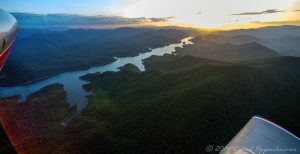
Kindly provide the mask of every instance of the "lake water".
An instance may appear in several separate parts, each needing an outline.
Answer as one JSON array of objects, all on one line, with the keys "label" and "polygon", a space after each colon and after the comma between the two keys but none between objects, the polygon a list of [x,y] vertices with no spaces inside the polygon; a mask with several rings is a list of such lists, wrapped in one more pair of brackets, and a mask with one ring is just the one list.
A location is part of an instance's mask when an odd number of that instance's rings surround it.
[{"label": "lake water", "polygon": [[143,64],[143,60],[150,57],[154,55],[161,56],[165,54],[172,54],[175,50],[176,47],[183,47],[184,44],[193,44],[190,41],[191,37],[181,39],[181,43],[176,44],[172,44],[164,47],[153,49],[149,52],[140,54],[138,56],[134,57],[116,58],[116,61],[107,65],[101,66],[93,67],[87,70],[70,72],[63,73],[44,80],[23,86],[9,87],[0,87],[0,98],[7,97],[15,95],[21,95],[24,101],[28,95],[46,86],[54,83],[58,83],[63,84],[66,91],[68,95],[68,103],[76,105],[80,108],[78,109],[81,110],[86,106],[88,101],[86,97],[89,94],[83,89],[83,85],[88,83],[78,78],[89,73],[103,72],[110,71],[115,71],[113,72],[119,71],[119,67],[123,66],[129,63],[137,66],[141,71],[145,71],[145,68]]}]

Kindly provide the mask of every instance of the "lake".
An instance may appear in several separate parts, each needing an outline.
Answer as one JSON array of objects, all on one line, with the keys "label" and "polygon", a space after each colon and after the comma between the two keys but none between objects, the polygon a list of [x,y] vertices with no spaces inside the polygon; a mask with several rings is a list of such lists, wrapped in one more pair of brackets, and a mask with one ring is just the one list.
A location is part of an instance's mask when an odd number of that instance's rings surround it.
[{"label": "lake", "polygon": [[114,62],[106,65],[93,67],[89,69],[80,71],[68,72],[63,73],[49,78],[41,81],[22,86],[8,87],[0,87],[0,98],[7,97],[15,95],[21,95],[23,102],[28,95],[44,87],[54,83],[58,83],[63,84],[66,91],[68,95],[68,103],[72,104],[77,105],[80,111],[86,106],[88,101],[86,97],[89,94],[83,89],[83,85],[88,83],[78,78],[89,73],[112,71],[114,72],[119,71],[119,67],[123,66],[130,63],[136,65],[141,71],[145,71],[145,68],[143,64],[143,60],[150,57],[154,55],[159,56],[166,54],[172,54],[175,50],[176,47],[183,47],[184,44],[188,45],[193,43],[190,41],[193,37],[189,37],[181,40],[181,42],[177,44],[172,44],[164,47],[152,49],[148,52],[140,54],[137,56],[133,57],[115,58],[118,59]]}]

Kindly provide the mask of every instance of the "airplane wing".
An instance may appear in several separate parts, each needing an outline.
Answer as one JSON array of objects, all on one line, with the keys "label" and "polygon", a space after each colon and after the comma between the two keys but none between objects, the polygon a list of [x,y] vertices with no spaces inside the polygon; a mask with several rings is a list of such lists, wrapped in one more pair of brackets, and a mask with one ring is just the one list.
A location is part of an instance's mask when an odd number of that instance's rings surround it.
[{"label": "airplane wing", "polygon": [[258,116],[254,116],[242,129],[232,140],[220,153],[223,154],[267,154],[274,153],[283,154],[300,153],[300,139],[296,136],[280,126],[268,120]]},{"label": "airplane wing", "polygon": [[17,22],[15,18],[10,14],[0,9],[0,70],[2,69],[9,54],[11,47],[16,35],[17,27]]}]

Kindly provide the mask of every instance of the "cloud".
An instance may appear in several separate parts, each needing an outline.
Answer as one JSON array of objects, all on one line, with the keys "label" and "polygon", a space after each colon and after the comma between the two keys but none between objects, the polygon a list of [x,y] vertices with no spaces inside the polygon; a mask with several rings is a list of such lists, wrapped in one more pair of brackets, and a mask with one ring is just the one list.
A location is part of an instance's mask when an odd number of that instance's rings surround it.
[{"label": "cloud", "polygon": [[234,20],[228,20],[227,22],[229,23],[240,22],[240,20],[236,20],[238,19]]},{"label": "cloud", "polygon": [[300,8],[299,10],[295,10],[294,12],[300,12]]},{"label": "cloud", "polygon": [[170,17],[158,18],[145,18],[148,19],[152,22],[166,22],[175,17],[171,16]]},{"label": "cloud", "polygon": [[285,11],[284,11],[276,9],[270,9],[268,10],[267,10],[259,12],[247,12],[235,14],[231,14],[234,15],[256,15],[267,14],[271,14],[276,13],[287,12]]},{"label": "cloud", "polygon": [[155,22],[165,22],[174,17],[154,18],[147,18],[143,17],[137,18],[127,18],[119,16],[101,16],[103,15],[95,16],[85,16],[73,14],[42,14],[22,13],[12,13],[16,18],[17,19],[20,26],[20,27],[33,26],[87,26],[91,26],[112,25],[126,25],[139,24]]},{"label": "cloud", "polygon": [[300,20],[285,20],[281,21],[274,21],[266,22],[256,21],[250,22],[255,24],[270,25],[300,25]]}]

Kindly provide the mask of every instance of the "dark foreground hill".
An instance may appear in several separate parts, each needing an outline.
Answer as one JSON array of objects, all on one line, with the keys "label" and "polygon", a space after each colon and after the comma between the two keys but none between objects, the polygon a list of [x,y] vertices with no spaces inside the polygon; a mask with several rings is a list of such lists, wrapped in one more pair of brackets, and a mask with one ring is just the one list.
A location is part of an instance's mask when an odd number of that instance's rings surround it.
[{"label": "dark foreground hill", "polygon": [[[224,63],[191,57],[183,57],[169,56],[165,58],[153,57],[146,61],[147,68],[152,70],[141,73],[130,72],[108,73],[86,76],[87,80],[92,82],[85,87],[95,93],[89,98],[90,104],[84,112],[85,119],[92,118],[97,121],[81,125],[82,130],[88,129],[83,125],[93,125],[97,123],[108,123],[112,134],[106,137],[115,139],[108,140],[111,150],[120,150],[117,152],[140,153],[204,153],[207,145],[226,145],[230,140],[246,123],[252,116],[259,115],[271,119],[298,134],[300,133],[300,125],[294,117],[300,116],[300,109],[299,105],[300,97],[300,59],[288,57],[240,63]],[[101,141],[97,144],[90,145],[92,149],[100,149]],[[164,64],[160,68],[157,63]],[[97,105],[98,111],[94,110]],[[85,141],[79,143],[85,144]]]},{"label": "dark foreground hill", "polygon": [[[131,65],[127,65],[119,72],[109,72],[101,74],[90,74],[83,77],[83,79],[90,81],[84,88],[93,92],[89,99],[89,105],[65,127],[59,124],[75,109],[64,103],[67,97],[61,85],[56,84],[43,89],[29,96],[24,104],[15,103],[11,100],[4,100],[0,103],[4,113],[5,119],[9,119],[5,124],[5,128],[13,130],[22,130],[22,135],[17,138],[18,150],[29,152],[54,153],[138,153],[156,154],[163,153],[204,153],[207,145],[220,146],[225,146],[253,115],[259,115],[274,121],[299,135],[300,131],[300,124],[297,118],[290,117],[300,117],[300,58],[286,57],[232,63],[192,57],[182,57],[169,55],[162,57],[152,57],[145,61],[147,71],[141,73]],[[16,128],[14,120],[21,122]]]},{"label": "dark foreground hill", "polygon": [[67,71],[82,70],[95,66],[104,65],[115,61],[114,57],[124,57],[135,56],[141,53],[148,52],[150,48],[155,48],[162,47],[169,44],[180,42],[180,40],[189,35],[188,33],[183,30],[147,28],[121,28],[113,30],[85,29],[76,29],[64,31],[30,30],[22,29],[19,33],[10,56],[4,69],[0,74],[0,86],[20,85],[31,81],[35,81]]}]

